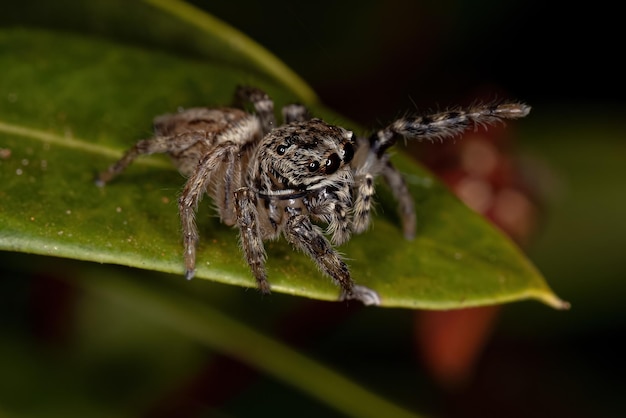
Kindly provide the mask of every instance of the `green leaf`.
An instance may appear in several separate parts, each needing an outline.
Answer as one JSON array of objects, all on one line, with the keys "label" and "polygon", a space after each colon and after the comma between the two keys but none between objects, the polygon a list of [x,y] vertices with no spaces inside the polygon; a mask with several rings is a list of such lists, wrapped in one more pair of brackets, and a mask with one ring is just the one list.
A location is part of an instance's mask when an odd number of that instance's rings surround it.
[{"label": "green leaf", "polygon": [[71,0],[60,0],[53,2],[42,0],[29,0],[6,5],[4,13],[0,15],[0,25],[32,26],[97,35],[117,40],[123,43],[172,52],[230,66],[268,77],[285,86],[303,102],[312,103],[318,101],[315,93],[302,79],[270,52],[237,30],[192,5],[180,0],[93,0],[86,2]]},{"label": "green leaf", "polygon": [[[154,115],[175,111],[178,107],[215,106],[229,103],[236,84],[255,84],[269,91],[279,106],[293,100],[295,95],[256,74],[215,63],[185,59],[164,53],[135,48],[94,39],[43,31],[15,29],[0,31],[0,64],[4,70],[0,85],[0,136],[2,184],[0,191],[0,249],[119,264],[181,274],[183,270],[176,199],[184,181],[161,155],[142,159],[106,188],[93,186],[94,173],[107,167],[138,139],[150,136],[150,123]],[[373,228],[341,247],[356,281],[379,292],[384,306],[443,309],[491,304],[532,298],[558,308],[566,306],[549,288],[538,271],[512,243],[480,217],[469,211],[428,173],[400,155],[394,161],[406,175],[419,212],[418,238],[411,242],[403,240],[392,202],[383,192]],[[220,224],[205,200],[198,216],[201,237],[197,277],[253,288],[255,284],[237,246],[237,231]],[[268,272],[274,291],[328,300],[336,300],[339,290],[315,270],[311,260],[295,252],[283,241],[268,243]],[[328,110],[313,108],[315,114],[328,115]]]}]

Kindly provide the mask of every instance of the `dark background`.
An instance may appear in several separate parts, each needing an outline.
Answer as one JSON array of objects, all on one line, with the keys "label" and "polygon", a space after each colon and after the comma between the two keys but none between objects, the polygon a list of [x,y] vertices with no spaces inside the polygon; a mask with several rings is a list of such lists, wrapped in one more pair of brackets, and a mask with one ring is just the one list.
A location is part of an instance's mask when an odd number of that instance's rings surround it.
[{"label": "dark background", "polygon": [[622,55],[624,36],[618,10],[612,5],[565,2],[525,1],[470,1],[454,0],[438,1],[374,0],[338,2],[323,0],[312,3],[295,3],[287,1],[261,2],[194,2],[242,31],[272,51],[312,85],[327,105],[358,121],[366,124],[376,118],[387,119],[415,106],[421,109],[449,105],[470,100],[476,96],[517,98],[535,106],[547,103],[578,105],[623,103],[624,91]]}]

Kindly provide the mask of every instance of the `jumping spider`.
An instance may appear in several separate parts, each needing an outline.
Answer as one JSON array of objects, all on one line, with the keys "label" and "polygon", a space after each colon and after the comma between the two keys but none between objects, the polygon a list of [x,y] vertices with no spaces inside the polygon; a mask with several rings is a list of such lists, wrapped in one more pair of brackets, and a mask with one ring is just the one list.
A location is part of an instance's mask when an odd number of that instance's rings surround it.
[{"label": "jumping spider", "polygon": [[[222,223],[239,227],[241,247],[261,292],[270,293],[270,285],[266,277],[264,241],[284,235],[287,240],[314,260],[321,271],[332,278],[341,288],[342,299],[357,299],[366,304],[379,304],[380,300],[376,292],[363,286],[355,285],[347,266],[333,246],[348,241],[352,233],[362,233],[369,227],[375,177],[382,175],[398,202],[404,235],[408,240],[414,238],[416,225],[414,205],[402,175],[392,164],[386,151],[401,138],[416,140],[440,140],[460,134],[468,128],[526,116],[531,108],[519,103],[480,105],[423,116],[400,118],[368,137],[358,137],[351,131],[311,117],[302,105],[288,105],[282,109],[284,124],[276,125],[273,102],[261,89],[250,87],[239,87],[235,96],[239,108],[191,108],[178,113],[160,116],[154,119],[155,137],[139,141],[122,158],[99,175],[97,184],[102,186],[118,175],[141,154],[167,153],[182,174],[189,177],[178,202],[182,226],[186,278],[192,278],[195,269],[198,232],[195,222],[195,212],[202,197],[206,192],[216,205]],[[243,111],[245,104],[252,104],[256,113]],[[324,232],[317,223],[328,225]]]}]

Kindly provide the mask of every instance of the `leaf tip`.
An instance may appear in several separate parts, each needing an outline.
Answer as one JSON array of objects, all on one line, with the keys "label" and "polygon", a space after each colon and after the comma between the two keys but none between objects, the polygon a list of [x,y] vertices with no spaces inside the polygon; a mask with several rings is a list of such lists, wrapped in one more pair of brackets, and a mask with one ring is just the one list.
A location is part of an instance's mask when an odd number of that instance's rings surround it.
[{"label": "leaf tip", "polygon": [[553,308],[559,310],[570,310],[571,306],[570,302],[561,299],[553,293],[549,291],[549,293],[542,295],[541,299],[544,303]]}]

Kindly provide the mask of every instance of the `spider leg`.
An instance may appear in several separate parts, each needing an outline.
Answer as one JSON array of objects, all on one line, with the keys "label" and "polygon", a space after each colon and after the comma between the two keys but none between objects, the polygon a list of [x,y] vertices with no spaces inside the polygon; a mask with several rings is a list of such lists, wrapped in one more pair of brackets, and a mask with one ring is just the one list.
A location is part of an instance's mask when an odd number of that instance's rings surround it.
[{"label": "spider leg", "polygon": [[458,135],[473,126],[486,125],[492,124],[505,119],[516,119],[526,116],[530,111],[530,107],[520,103],[503,103],[499,104],[481,105],[472,106],[466,109],[453,110],[437,113],[430,115],[399,119],[389,125],[385,128],[374,133],[369,140],[371,151],[380,158],[387,149],[395,144],[399,138],[423,140],[441,140]]},{"label": "spider leg", "polygon": [[340,295],[339,299],[340,301],[351,300],[357,300],[367,306],[372,305],[380,305],[381,301],[380,297],[377,292],[367,287],[360,285],[354,285],[351,292],[347,294],[344,290]]},{"label": "spider leg", "polygon": [[159,136],[149,139],[140,140],[132,147],[116,162],[107,168],[109,169],[98,174],[96,181],[96,185],[102,187],[121,173],[137,158],[142,155],[148,155],[158,153],[169,153],[188,148],[199,141],[199,134],[195,132],[191,132],[174,136],[167,136],[165,137]]},{"label": "spider leg", "polygon": [[369,144],[364,140],[360,140],[362,145],[370,149],[354,176],[357,187],[354,209],[353,232],[360,233],[367,229],[370,221],[371,202],[374,191],[373,176],[382,173],[399,203],[399,209],[403,224],[404,234],[408,240],[414,237],[416,224],[414,207],[409,195],[406,184],[402,177],[385,157],[385,151],[396,143],[399,138],[422,140],[440,140],[460,134],[470,127],[491,124],[507,119],[516,119],[526,116],[530,110],[529,106],[518,103],[503,103],[497,104],[472,106],[466,109],[446,111],[430,115],[399,119],[371,135],[369,139]]},{"label": "spider leg", "polygon": [[349,211],[348,205],[343,202],[339,201],[332,205],[332,209],[328,215],[328,225],[327,232],[332,234],[332,242],[336,245],[340,245],[348,241],[351,235]]},{"label": "spider leg", "polygon": [[351,204],[350,187],[346,185],[342,188],[327,188],[315,198],[311,202],[309,210],[313,218],[329,225],[325,233],[332,235],[331,241],[335,245],[340,245],[346,242],[350,239],[351,231],[350,227],[351,221],[350,206]]},{"label": "spider leg", "polygon": [[364,286],[354,284],[347,266],[325,237],[319,227],[313,225],[309,217],[301,214],[295,210],[292,210],[285,226],[285,235],[288,241],[308,255],[315,261],[319,269],[333,279],[341,288],[340,300],[358,300],[366,305],[380,304],[380,298],[376,292]]},{"label": "spider leg", "polygon": [[354,283],[350,275],[348,267],[324,236],[320,228],[312,224],[309,217],[300,213],[296,210],[292,210],[289,217],[286,222],[284,233],[287,240],[293,245],[301,250],[315,261],[321,271],[325,273],[333,279],[347,294],[351,294]]},{"label": "spider leg", "polygon": [[416,215],[414,203],[404,178],[402,175],[388,159],[382,169],[382,174],[385,179],[398,203],[398,211],[400,215],[403,227],[403,232],[406,239],[411,240],[415,238],[416,228]]},{"label": "spider leg", "polygon": [[298,104],[289,104],[291,105],[284,106],[282,110],[282,114],[284,123],[299,122],[303,122],[309,120],[311,116],[308,110],[305,106]]},{"label": "spider leg", "polygon": [[[200,201],[210,184],[213,174],[222,167],[225,162],[227,162],[227,172],[235,163],[236,146],[231,143],[224,143],[202,158],[198,164],[197,168],[188,179],[180,197],[178,203],[183,235],[184,256],[186,271],[185,275],[187,279],[191,279],[195,272],[196,250],[199,236],[195,220],[195,214]],[[225,199],[231,199],[229,193],[225,193]],[[229,183],[225,187],[232,187]]]},{"label": "spider leg", "polygon": [[264,247],[258,219],[257,198],[256,194],[247,187],[243,187],[235,191],[235,197],[234,201],[237,215],[237,221],[240,231],[240,243],[247,262],[250,267],[255,278],[259,289],[263,294],[270,294],[270,287],[265,268],[266,253]]},{"label": "spider leg", "polygon": [[276,121],[274,113],[274,103],[265,92],[258,88],[247,86],[238,86],[235,95],[235,103],[241,107],[245,107],[245,103],[251,103],[253,106],[262,125],[264,136],[276,126]]},{"label": "spider leg", "polygon": [[358,234],[364,232],[369,226],[371,215],[371,209],[373,196],[375,192],[374,177],[371,173],[367,172],[363,174],[355,176],[355,182],[357,185],[353,209],[353,221],[352,230]]},{"label": "spider leg", "polygon": [[227,158],[226,165],[223,175],[223,183],[214,190],[215,200],[220,210],[220,216],[223,223],[230,226],[236,224],[236,211],[234,205],[235,191],[241,186],[242,168],[239,154],[233,146],[227,153],[226,158]]}]

